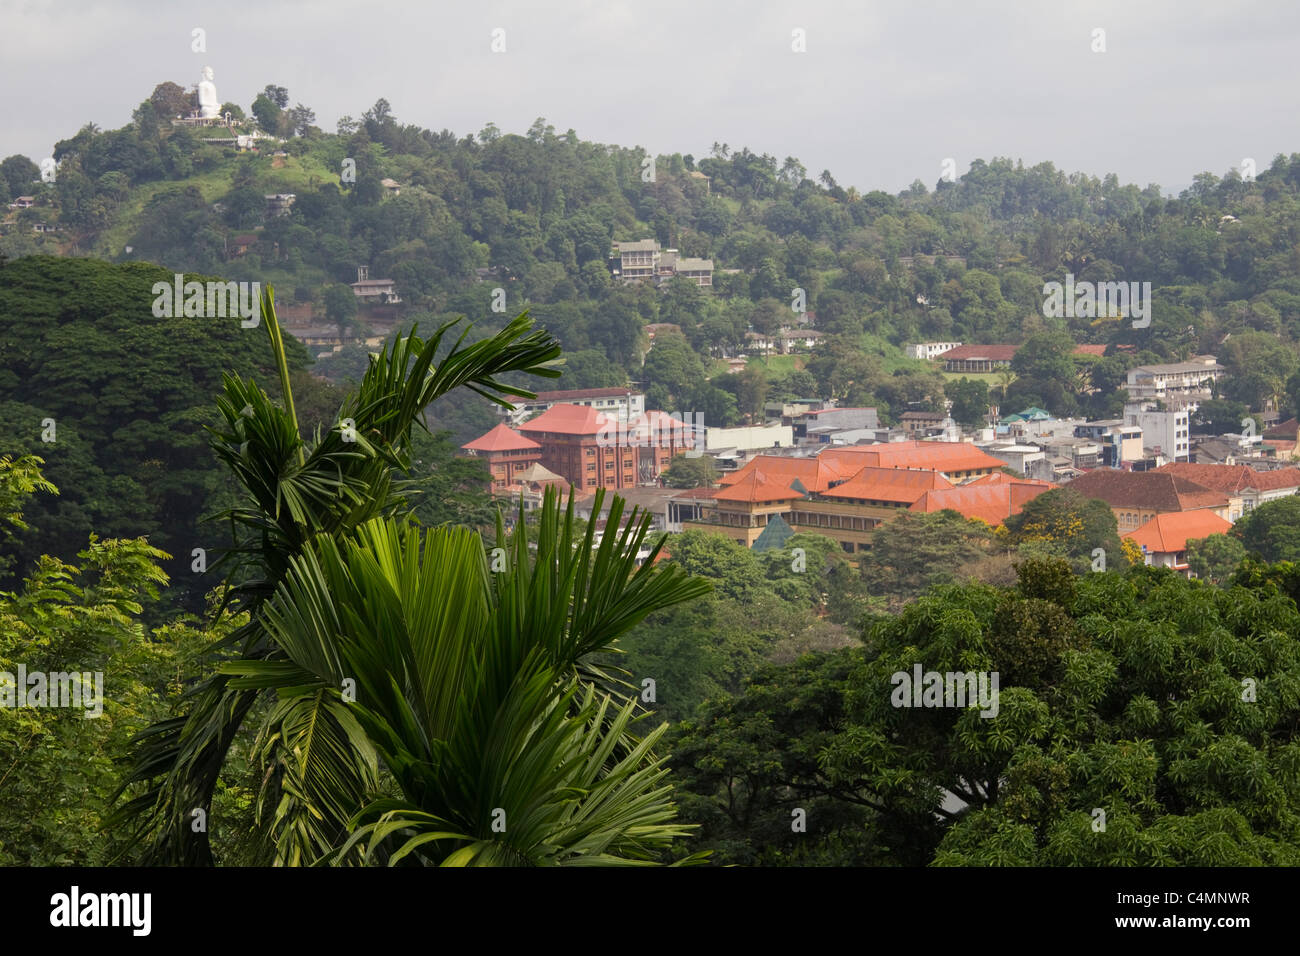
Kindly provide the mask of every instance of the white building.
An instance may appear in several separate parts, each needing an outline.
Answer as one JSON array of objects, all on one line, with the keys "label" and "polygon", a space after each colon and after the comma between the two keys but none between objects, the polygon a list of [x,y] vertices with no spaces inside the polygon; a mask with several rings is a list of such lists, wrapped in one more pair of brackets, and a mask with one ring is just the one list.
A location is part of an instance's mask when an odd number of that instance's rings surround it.
[{"label": "white building", "polygon": [[793,427],[787,425],[772,424],[759,426],[744,426],[728,428],[705,427],[705,450],[710,453],[732,450],[737,451],[750,451],[777,447],[788,448],[794,445]]},{"label": "white building", "polygon": [[520,399],[512,412],[499,407],[499,411],[514,426],[537,413],[543,412],[558,404],[567,404],[592,407],[598,411],[614,415],[622,425],[645,414],[645,395],[626,388],[599,388],[538,392],[536,399]]},{"label": "white building", "polygon": [[1183,408],[1211,398],[1213,385],[1226,372],[1213,355],[1196,356],[1188,362],[1137,367],[1128,371],[1126,388],[1130,399],[1135,403],[1158,400],[1164,401],[1167,407]]},{"label": "white building", "polygon": [[1170,461],[1190,461],[1190,412],[1185,408],[1175,411],[1159,411],[1142,404],[1127,404],[1124,410],[1125,424],[1141,426],[1145,446],[1158,452]]},{"label": "white building", "polygon": [[988,454],[1006,463],[1009,467],[1023,475],[1027,473],[1032,463],[1044,460],[1046,456],[1044,450],[1036,445],[1006,444],[992,444],[982,449]]},{"label": "white building", "polygon": [[905,350],[908,356],[915,359],[930,360],[934,359],[945,352],[958,347],[963,343],[954,341],[955,342],[930,342],[905,345]]}]

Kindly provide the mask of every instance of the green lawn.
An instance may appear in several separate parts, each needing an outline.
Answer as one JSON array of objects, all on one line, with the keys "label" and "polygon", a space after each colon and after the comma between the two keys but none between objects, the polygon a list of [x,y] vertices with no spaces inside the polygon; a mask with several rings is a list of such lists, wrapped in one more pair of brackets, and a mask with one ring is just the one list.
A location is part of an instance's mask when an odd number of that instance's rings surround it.
[{"label": "green lawn", "polygon": [[747,367],[757,367],[765,369],[769,376],[787,376],[790,372],[804,368],[805,364],[804,357],[796,355],[772,355],[767,357],[752,356],[747,359]]},{"label": "green lawn", "polygon": [[999,384],[1001,373],[985,373],[963,372],[957,373],[941,372],[947,380],[955,381],[965,378],[974,381],[983,381],[991,386]]}]

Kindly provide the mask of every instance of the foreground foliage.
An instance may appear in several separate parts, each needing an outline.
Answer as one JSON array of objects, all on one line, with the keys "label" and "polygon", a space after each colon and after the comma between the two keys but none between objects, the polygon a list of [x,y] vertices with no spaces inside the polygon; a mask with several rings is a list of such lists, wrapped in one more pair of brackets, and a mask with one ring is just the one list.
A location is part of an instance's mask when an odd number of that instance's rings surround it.
[{"label": "foreground foliage", "polygon": [[593,549],[594,527],[578,538],[571,512],[561,522],[555,495],[544,502],[533,555],[522,513],[509,537],[498,519],[498,545],[511,555],[510,569],[489,574],[482,538],[465,528],[442,527],[423,534],[408,521],[411,436],[426,405],[460,385],[496,402],[533,393],[498,381],[509,372],[551,376],[559,347],[521,315],[493,338],[442,348],[448,325],[427,340],[406,335],[372,361],[358,390],[345,400],[337,425],[307,441],[299,427],[270,291],[261,309],[279,364],[284,408],[253,383],[228,375],[219,405],[224,424],[213,430],[213,448],[246,494],[226,515],[237,541],[221,562],[234,586],[230,597],[249,620],[229,641],[239,653],[193,689],[182,713],[154,724],[140,736],[119,820],[134,823],[148,862],[198,864],[215,862],[207,834],[189,826],[194,809],[206,809],[225,774],[230,747],[259,703],[266,705],[258,749],[269,770],[257,802],[262,861],[285,865],[368,862],[465,864],[648,861],[679,834],[660,763],[649,751],[662,729],[639,738],[630,728],[636,705],[613,691],[613,679],[583,664],[647,614],[699,595],[708,587],[674,568],[634,567],[649,521],[633,521]]},{"label": "foreground foliage", "polygon": [[[975,584],[936,589],[893,618],[879,620],[865,637],[868,645],[761,671],[742,695],[710,703],[675,731],[672,744],[686,818],[704,825],[702,845],[716,849],[718,861],[963,865],[1296,865],[1300,859],[1300,744],[1294,737],[1300,714],[1300,578],[1293,565],[1246,566],[1224,590],[1149,567],[1075,577],[1061,561],[1024,563],[1014,589]],[[1000,708],[994,718],[982,718],[977,709],[893,707],[893,675],[920,664],[925,672],[998,671]],[[807,833],[791,831],[792,812],[807,811]]]}]

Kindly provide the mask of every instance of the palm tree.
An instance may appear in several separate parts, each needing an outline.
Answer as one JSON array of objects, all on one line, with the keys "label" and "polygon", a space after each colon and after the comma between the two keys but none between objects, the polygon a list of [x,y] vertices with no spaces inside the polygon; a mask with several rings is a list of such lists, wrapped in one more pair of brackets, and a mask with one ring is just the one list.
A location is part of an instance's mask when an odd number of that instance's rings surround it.
[{"label": "palm tree", "polygon": [[1017,374],[1009,368],[1001,368],[996,374],[997,389],[999,393],[1000,401],[1005,402],[1008,389],[1017,379]]},{"label": "palm tree", "polygon": [[[662,761],[650,753],[666,724],[639,739],[630,732],[638,704],[601,688],[609,676],[583,665],[584,657],[613,649],[615,638],[653,611],[702,594],[708,585],[674,567],[634,566],[649,520],[634,521],[594,546],[595,524],[576,536],[572,497],[561,519],[558,494],[551,489],[542,507],[534,557],[522,508],[510,537],[499,524],[495,560],[509,556],[503,571],[491,572],[481,537],[466,528],[423,529],[391,519],[375,518],[342,544],[327,536],[297,559],[264,614],[268,631],[287,661],[237,661],[222,668],[235,688],[275,688],[282,699],[275,729],[290,754],[312,754],[310,759],[290,760],[284,789],[290,801],[352,812],[346,842],[307,814],[277,815],[272,837],[286,861],[372,862],[438,865],[648,863],[688,828],[676,825]],[[341,700],[340,687],[352,690],[337,732],[315,749],[306,715],[293,714],[294,701]],[[362,755],[368,772],[377,757],[392,778],[393,795],[371,791],[358,802],[352,753]],[[622,500],[613,501],[610,518],[615,527],[622,517]]]},{"label": "palm tree", "polygon": [[[592,558],[590,548],[565,560],[554,539],[538,540],[546,568],[524,572],[529,549],[516,542],[517,570],[493,582],[515,589],[490,601],[483,586],[482,549],[470,531],[442,530],[423,540],[406,524],[408,483],[393,477],[408,470],[411,433],[428,403],[461,385],[503,406],[534,393],[497,381],[511,371],[556,378],[559,345],[522,314],[491,338],[465,346],[465,333],[435,362],[453,322],[423,341],[414,329],[373,358],[358,390],[344,401],[337,425],[307,442],[298,426],[271,288],[266,289],[260,306],[279,371],[283,408],[253,383],[227,375],[218,405],[224,422],[212,431],[211,445],[243,489],[245,503],[224,513],[236,542],[220,559],[230,585],[227,598],[250,618],[228,643],[239,656],[190,691],[183,714],[152,726],[139,735],[116,821],[136,826],[146,862],[197,865],[213,863],[206,828],[192,828],[193,810],[208,808],[235,738],[256,704],[274,694],[258,742],[270,768],[260,799],[270,859],[281,864],[383,858],[404,829],[391,827],[391,808],[374,800],[384,788],[469,835],[478,833],[455,793],[420,791],[417,780],[461,773],[527,778],[528,754],[510,748],[528,728],[546,727],[546,742],[565,741],[563,756],[587,761],[588,777],[564,762],[549,770],[587,789],[548,817],[569,827],[542,852],[524,837],[540,829],[510,792],[499,795],[513,856],[485,847],[472,853],[474,860],[553,859],[562,853],[644,855],[637,841],[657,846],[680,830],[660,824],[667,805],[655,761],[627,730],[630,711],[597,694],[597,681],[613,680],[580,664],[646,614],[699,593],[701,587],[670,573],[629,574],[621,547],[639,547],[648,523],[615,537]],[[312,574],[331,575],[330,608],[296,603],[314,593]],[[435,735],[451,728],[501,730],[494,736],[449,740]],[[336,652],[328,667],[303,653],[309,639]],[[522,647],[530,652],[505,691],[506,662]],[[586,815],[614,828],[573,839]],[[306,632],[300,618],[329,612],[329,625]],[[452,837],[438,837],[411,859],[425,859]],[[500,714],[479,713],[494,699],[514,708]],[[566,574],[562,588],[550,574],[551,558]],[[381,809],[380,829],[357,830]],[[333,680],[346,660],[352,685]],[[560,527],[544,517],[543,532],[557,536]],[[623,780],[614,798],[602,781]],[[605,802],[624,813],[599,812]]]}]

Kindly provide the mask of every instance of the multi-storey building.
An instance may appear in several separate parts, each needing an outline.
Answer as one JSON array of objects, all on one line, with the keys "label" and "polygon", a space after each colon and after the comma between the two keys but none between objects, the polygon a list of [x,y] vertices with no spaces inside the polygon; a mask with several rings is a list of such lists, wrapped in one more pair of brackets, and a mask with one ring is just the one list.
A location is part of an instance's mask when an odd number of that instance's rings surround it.
[{"label": "multi-storey building", "polygon": [[623,280],[642,279],[652,279],[657,276],[661,254],[660,244],[656,240],[648,239],[647,240],[618,242],[614,244],[619,257],[619,275]]},{"label": "multi-storey building", "polygon": [[657,240],[645,239],[634,241],[617,241],[613,244],[618,276],[625,281],[651,280],[657,283],[668,281],[677,277],[685,278],[704,288],[711,287],[714,270],[713,260],[694,257],[681,257],[676,249],[663,250]]},{"label": "multi-storey building", "polygon": [[616,416],[587,406],[557,404],[519,427],[519,432],[536,442],[541,448],[540,464],[570,482],[582,493],[597,488],[633,488],[644,482],[651,482],[666,468],[676,454],[695,450],[697,428],[654,409],[622,423]]},{"label": "multi-storey building", "polygon": [[1170,408],[1182,409],[1212,397],[1213,386],[1226,371],[1213,356],[1201,355],[1186,362],[1136,367],[1128,371],[1126,388],[1130,399],[1134,402],[1161,400]]},{"label": "multi-storey building", "polygon": [[1144,446],[1163,455],[1172,461],[1190,461],[1190,413],[1184,408],[1180,410],[1158,410],[1143,403],[1131,403],[1125,406],[1125,424],[1141,426]]},{"label": "multi-storey building", "polygon": [[1144,456],[1143,432],[1141,427],[1136,425],[1127,425],[1120,419],[1091,421],[1077,426],[1073,429],[1075,437],[1090,439],[1097,442],[1101,448],[1100,463],[1106,467],[1119,468],[1124,462],[1133,462],[1142,460]]}]

